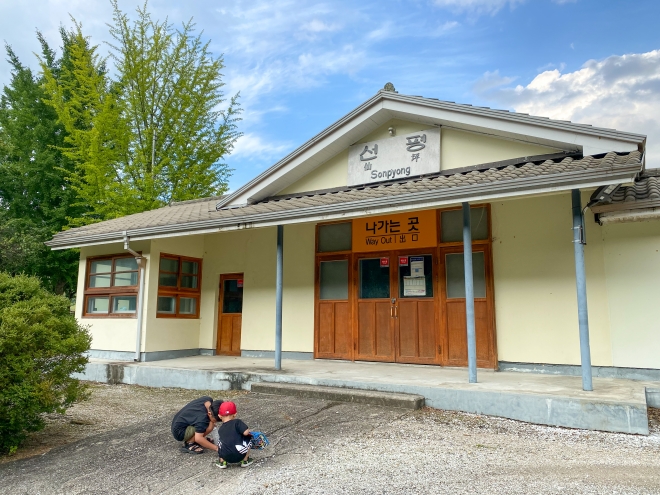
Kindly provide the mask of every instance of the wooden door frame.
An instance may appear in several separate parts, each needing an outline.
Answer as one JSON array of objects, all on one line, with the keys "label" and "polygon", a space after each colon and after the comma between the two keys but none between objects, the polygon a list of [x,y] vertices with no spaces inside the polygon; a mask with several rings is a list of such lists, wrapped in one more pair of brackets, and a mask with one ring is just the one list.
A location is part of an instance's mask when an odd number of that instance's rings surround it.
[{"label": "wooden door frame", "polygon": [[[489,368],[497,369],[498,365],[497,342],[495,320],[495,311],[494,300],[495,302],[493,267],[492,252],[492,244],[481,241],[472,245],[472,251],[484,251],[486,286],[486,298],[475,298],[475,300],[485,300],[487,306],[488,322],[488,334],[489,344],[492,350],[489,362]],[[438,313],[442,343],[442,366],[447,366],[449,361],[448,352],[448,334],[446,310],[447,297],[446,288],[446,279],[445,254],[461,254],[464,252],[462,243],[461,245],[441,246],[437,248],[438,254],[438,282],[440,294],[440,305]],[[439,273],[443,274],[442,278]]]},{"label": "wooden door frame", "polygon": [[[225,274],[220,274],[219,283],[219,290],[217,312],[216,337],[216,355],[219,355],[218,351],[221,328],[220,328],[222,319],[223,309],[224,285],[224,280],[237,280],[241,279],[244,280],[244,273],[227,273]],[[235,355],[240,356],[241,351],[239,347],[238,353],[221,354],[231,356]],[[242,320],[242,310],[241,312],[241,322]],[[241,329],[241,339],[242,337],[242,327]],[[229,314],[237,314],[235,313],[226,313]]]},{"label": "wooden door frame", "polygon": [[[320,314],[319,309],[320,301],[320,262],[339,261],[348,260],[348,293],[349,321],[353,327],[353,282],[352,257],[350,252],[343,252],[340,254],[323,254],[317,253],[315,260],[314,289],[314,359],[344,359],[355,360],[355,351],[356,345],[353,333],[353,328],[351,328],[351,335],[353,338],[350,348],[350,356],[346,357],[343,356],[334,358],[330,356],[319,356],[320,326]],[[339,302],[342,300],[330,300],[333,302]]]},{"label": "wooden door frame", "polygon": [[[439,281],[439,269],[438,252],[437,247],[431,247],[427,248],[420,248],[408,250],[399,250],[392,253],[396,260],[395,286],[397,290],[397,315],[399,303],[401,299],[400,292],[398,272],[399,267],[398,260],[399,256],[413,256],[432,255],[432,268],[433,278],[432,283],[434,291],[433,301],[434,305],[434,322],[436,338],[435,351],[435,358],[432,364],[426,360],[421,360],[417,361],[413,360],[408,361],[404,364],[431,364],[437,365],[441,364],[441,356],[438,350],[438,344],[440,340],[440,328],[439,324],[440,302],[440,297],[438,285]],[[395,324],[395,362],[400,363],[399,358],[399,322],[397,317]]]},{"label": "wooden door frame", "polygon": [[[358,326],[359,282],[359,259],[389,258],[391,267],[393,251],[379,251],[377,252],[358,252],[352,253],[353,267],[352,271],[353,279],[353,291],[354,296],[353,301],[352,323],[353,329],[353,344],[354,349],[353,356],[353,361],[357,360],[358,356],[358,337],[359,331]],[[394,322],[391,321],[393,338],[394,360],[380,359],[376,358],[372,359],[359,359],[360,361],[375,362],[396,362],[396,334]],[[394,275],[392,270],[390,270],[390,303],[391,305],[392,284]]]}]

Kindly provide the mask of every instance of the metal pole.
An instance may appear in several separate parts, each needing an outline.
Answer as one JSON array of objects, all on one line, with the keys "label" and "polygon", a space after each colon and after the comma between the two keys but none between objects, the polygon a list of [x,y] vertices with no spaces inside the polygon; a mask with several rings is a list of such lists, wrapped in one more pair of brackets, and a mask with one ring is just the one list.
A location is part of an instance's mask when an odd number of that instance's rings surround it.
[{"label": "metal pole", "polygon": [[477,383],[476,351],[475,317],[474,306],[474,295],[473,276],[472,253],[471,224],[470,207],[468,202],[462,202],[463,222],[463,236],[464,258],[465,289],[467,336],[469,383]]},{"label": "metal pole", "polygon": [[136,310],[137,312],[137,328],[136,345],[135,358],[134,360],[139,362],[141,359],[141,347],[142,331],[143,311],[145,276],[145,271],[146,259],[142,257],[138,260],[139,268],[139,277],[140,279],[138,297],[138,302]]},{"label": "metal pole", "polygon": [[574,247],[577,294],[581,361],[583,390],[588,391],[593,391],[590,351],[586,279],[582,230],[584,225],[583,221],[580,190],[575,188],[572,192],[573,239]]},{"label": "metal pole", "polygon": [[283,225],[277,225],[277,250],[276,273],[276,311],[275,356],[275,370],[281,370],[282,344],[282,311],[283,289]]}]

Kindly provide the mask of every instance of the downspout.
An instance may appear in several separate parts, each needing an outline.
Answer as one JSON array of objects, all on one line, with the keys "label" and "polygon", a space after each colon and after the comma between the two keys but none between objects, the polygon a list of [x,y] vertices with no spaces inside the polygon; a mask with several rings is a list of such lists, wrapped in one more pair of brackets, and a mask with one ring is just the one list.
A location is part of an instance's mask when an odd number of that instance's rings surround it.
[{"label": "downspout", "polygon": [[137,320],[136,345],[134,361],[139,362],[141,358],[142,322],[143,318],[144,284],[145,284],[145,271],[146,259],[139,253],[130,248],[130,239],[125,230],[124,233],[124,249],[134,256],[139,268],[139,278],[138,301],[136,310],[137,314]]}]

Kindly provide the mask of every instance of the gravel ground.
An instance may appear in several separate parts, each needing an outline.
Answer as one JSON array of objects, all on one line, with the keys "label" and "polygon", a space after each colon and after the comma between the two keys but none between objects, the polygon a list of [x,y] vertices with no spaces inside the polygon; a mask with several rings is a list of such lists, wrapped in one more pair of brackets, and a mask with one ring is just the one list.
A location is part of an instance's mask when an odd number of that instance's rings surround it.
[{"label": "gravel ground", "polygon": [[[122,386],[95,386],[91,401],[75,406],[70,417],[104,421],[91,425],[73,425],[92,429],[93,435],[41,455],[0,465],[0,494],[155,493],[180,494],[194,493],[325,494],[359,493],[372,494],[398,493],[579,494],[660,494],[660,410],[651,410],[651,434],[647,437],[547,427],[483,416],[427,409],[412,412],[369,406],[254,394],[233,393],[241,417],[250,427],[267,432],[272,443],[268,449],[254,453],[255,463],[247,469],[232,467],[222,471],[214,467],[212,453],[195,456],[180,453],[169,432],[169,421],[179,406],[202,392]],[[121,416],[119,423],[104,422],[109,415]]]}]

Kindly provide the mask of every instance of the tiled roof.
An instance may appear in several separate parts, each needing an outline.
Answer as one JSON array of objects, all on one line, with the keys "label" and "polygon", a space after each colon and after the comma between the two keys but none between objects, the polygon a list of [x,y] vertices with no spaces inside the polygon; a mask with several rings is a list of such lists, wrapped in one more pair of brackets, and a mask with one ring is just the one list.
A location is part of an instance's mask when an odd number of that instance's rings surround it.
[{"label": "tiled roof", "polygon": [[434,201],[441,196],[458,201],[476,191],[495,195],[499,192],[536,187],[542,183],[546,188],[568,178],[578,184],[579,180],[603,175],[623,170],[629,175],[641,168],[640,153],[635,151],[628,153],[610,153],[599,156],[589,156],[579,159],[568,157],[558,160],[547,160],[540,162],[524,162],[516,165],[494,164],[486,169],[457,172],[445,171],[431,176],[414,178],[398,182],[347,188],[328,192],[319,192],[270,198],[254,204],[216,210],[217,197],[179,203],[154,210],[85,226],[58,233],[48,244],[55,247],[73,245],[77,242],[93,244],[93,239],[121,239],[123,231],[144,236],[168,226],[170,232],[189,230],[195,225],[205,228],[233,225],[273,219],[323,215],[379,206],[420,204],[433,196]]},{"label": "tiled roof", "polygon": [[656,209],[660,208],[660,169],[647,169],[642,171],[633,184],[619,187],[609,199],[591,206],[592,211],[599,214],[628,211],[650,209]]},{"label": "tiled roof", "polygon": [[660,200],[660,178],[654,176],[641,179],[630,186],[619,187],[612,196],[612,203],[626,203],[647,200]]}]

